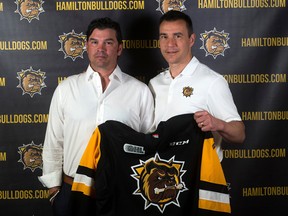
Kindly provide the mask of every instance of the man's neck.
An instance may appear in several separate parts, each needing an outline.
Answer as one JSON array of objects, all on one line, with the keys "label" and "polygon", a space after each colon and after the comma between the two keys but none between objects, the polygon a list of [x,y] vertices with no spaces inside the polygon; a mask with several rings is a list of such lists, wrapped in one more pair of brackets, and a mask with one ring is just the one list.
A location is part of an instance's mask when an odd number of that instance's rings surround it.
[{"label": "man's neck", "polygon": [[93,68],[92,68],[94,72],[99,74],[101,81],[103,93],[105,91],[108,86],[110,81],[109,77],[113,72],[115,70],[116,66],[112,69],[111,67],[111,69],[97,68],[96,70]]},{"label": "man's neck", "polygon": [[191,61],[192,57],[188,59],[186,59],[188,60],[182,63],[172,64],[169,65],[169,70],[172,77],[173,78],[177,77],[184,69],[189,63]]}]

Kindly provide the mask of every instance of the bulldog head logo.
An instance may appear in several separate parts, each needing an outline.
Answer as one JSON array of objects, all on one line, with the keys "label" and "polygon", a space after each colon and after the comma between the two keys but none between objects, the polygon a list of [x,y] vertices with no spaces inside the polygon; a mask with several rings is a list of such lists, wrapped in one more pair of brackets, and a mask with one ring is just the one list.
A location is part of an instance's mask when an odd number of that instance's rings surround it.
[{"label": "bulldog head logo", "polygon": [[172,203],[180,207],[178,200],[179,194],[187,189],[182,181],[182,176],[186,171],[182,170],[183,162],[175,161],[173,157],[168,161],[161,159],[157,153],[154,158],[149,159],[146,161],[141,161],[139,165],[133,166],[134,175],[133,173],[132,177],[136,179],[138,183],[138,187],[134,193],[134,195],[141,195],[145,202],[145,209],[152,205],[156,206],[163,213],[166,206]]},{"label": "bulldog head logo", "polygon": [[86,35],[80,34],[76,34],[73,29],[70,33],[62,35],[59,36],[59,41],[61,44],[61,48],[58,50],[61,51],[65,54],[64,58],[70,57],[74,62],[77,57],[83,58],[83,54],[86,50],[85,44],[86,42]]},{"label": "bulldog head logo", "polygon": [[229,33],[225,33],[224,31],[221,32],[217,31],[215,28],[209,32],[205,31],[206,32],[201,34],[202,45],[200,48],[200,49],[204,49],[206,53],[206,56],[210,55],[213,56],[213,57],[215,60],[217,56],[220,55],[224,56],[224,51],[229,48],[230,48],[227,41],[231,38],[227,37],[229,36]]},{"label": "bulldog head logo", "polygon": [[31,144],[24,145],[20,147],[18,147],[19,151],[18,152],[20,155],[20,160],[17,162],[21,162],[24,166],[24,170],[25,169],[29,168],[33,173],[36,168],[42,169],[42,151],[43,149],[42,144],[38,145],[38,146],[33,143],[33,140]]},{"label": "bulldog head logo", "polygon": [[183,88],[183,92],[182,90],[183,96],[188,97],[189,97],[193,94],[193,90],[195,90],[191,87],[188,86],[184,87]]},{"label": "bulldog head logo", "polygon": [[32,97],[31,98],[35,95],[33,94],[40,94],[41,96],[41,92],[42,88],[46,87],[45,83],[44,82],[45,76],[45,72],[41,72],[40,70],[36,71],[31,68],[33,67],[30,67],[30,68],[26,70],[22,70],[21,72],[17,72],[19,81],[19,85],[17,87],[22,89],[23,93],[22,95],[27,94],[28,94]]},{"label": "bulldog head logo", "polygon": [[42,6],[44,2],[45,1],[39,0],[16,0],[17,9],[15,12],[15,13],[19,13],[20,17],[20,20],[26,19],[29,23],[34,19],[40,20],[39,19],[39,15],[44,12],[44,10]]},{"label": "bulldog head logo", "polygon": [[183,11],[187,9],[186,8],[184,4],[184,2],[187,0],[155,0],[159,3],[159,7],[156,9],[159,11],[163,14],[171,10]]}]

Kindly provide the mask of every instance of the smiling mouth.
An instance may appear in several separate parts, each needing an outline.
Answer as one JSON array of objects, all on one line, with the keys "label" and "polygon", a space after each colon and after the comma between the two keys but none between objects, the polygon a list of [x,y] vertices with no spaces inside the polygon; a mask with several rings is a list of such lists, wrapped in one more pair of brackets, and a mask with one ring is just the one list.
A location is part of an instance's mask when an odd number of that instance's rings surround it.
[{"label": "smiling mouth", "polygon": [[164,51],[169,54],[174,54],[178,52],[178,50],[174,50],[173,48],[173,50],[169,49],[169,50]]},{"label": "smiling mouth", "polygon": [[166,54],[170,55],[174,55],[178,52],[172,51],[167,51]]}]

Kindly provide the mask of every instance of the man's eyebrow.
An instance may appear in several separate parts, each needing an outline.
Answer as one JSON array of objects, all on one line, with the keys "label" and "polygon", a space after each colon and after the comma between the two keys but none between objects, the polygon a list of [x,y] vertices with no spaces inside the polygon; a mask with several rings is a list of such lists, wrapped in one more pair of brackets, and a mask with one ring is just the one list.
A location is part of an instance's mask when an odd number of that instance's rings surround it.
[{"label": "man's eyebrow", "polygon": [[[183,35],[183,33],[181,32],[177,32],[173,33],[173,35]],[[159,35],[167,35],[167,33],[160,32]]]},{"label": "man's eyebrow", "polygon": [[[104,39],[104,41],[114,41],[114,39],[112,38],[108,38]],[[98,41],[98,39],[96,38],[91,38],[90,36],[89,40]]]},{"label": "man's eyebrow", "polygon": [[112,38],[108,38],[103,41],[114,41],[114,39]]}]

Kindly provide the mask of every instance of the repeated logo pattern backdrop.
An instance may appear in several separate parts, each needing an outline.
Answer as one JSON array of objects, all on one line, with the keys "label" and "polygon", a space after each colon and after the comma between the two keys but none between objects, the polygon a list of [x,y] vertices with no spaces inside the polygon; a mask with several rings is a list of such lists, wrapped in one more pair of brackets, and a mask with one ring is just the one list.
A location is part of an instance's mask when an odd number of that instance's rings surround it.
[{"label": "repeated logo pattern backdrop", "polygon": [[287,0],[130,0],[114,0],[88,1],[56,0],[52,1],[34,0],[0,0],[0,162],[0,215],[32,215],[51,216],[47,190],[40,183],[37,178],[42,172],[42,150],[51,97],[57,85],[69,75],[80,73],[86,69],[88,63],[85,45],[86,37],[85,33],[87,25],[94,18],[108,16],[119,21],[122,27],[124,39],[124,51],[118,63],[123,70],[146,83],[161,70],[167,67],[159,52],[158,35],[158,18],[170,8],[183,11],[192,17],[197,38],[193,53],[198,59],[224,76],[228,81],[240,114],[246,126],[247,139],[243,145],[223,144],[224,152],[223,166],[227,179],[231,196],[232,215],[239,216],[252,214],[269,216],[282,215],[286,208],[288,197],[287,123],[288,115],[287,107],[288,33],[287,23],[288,17]]}]

